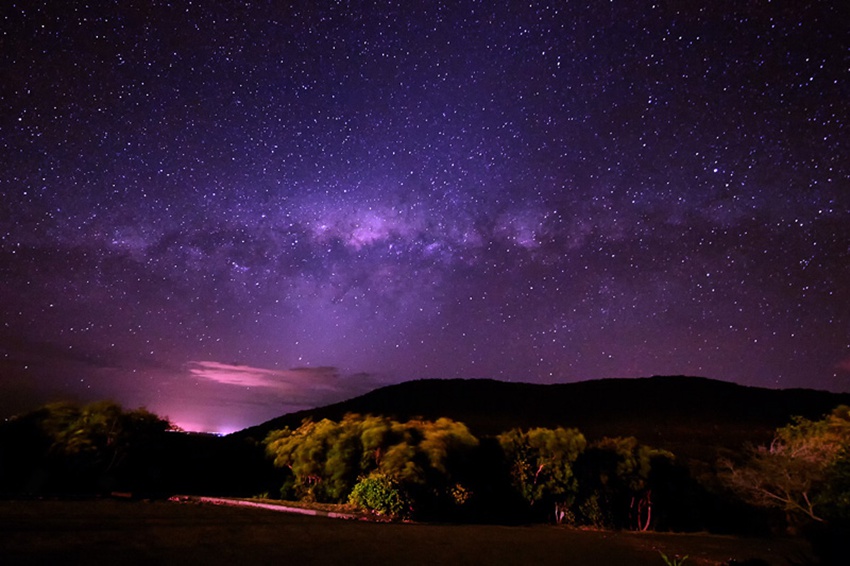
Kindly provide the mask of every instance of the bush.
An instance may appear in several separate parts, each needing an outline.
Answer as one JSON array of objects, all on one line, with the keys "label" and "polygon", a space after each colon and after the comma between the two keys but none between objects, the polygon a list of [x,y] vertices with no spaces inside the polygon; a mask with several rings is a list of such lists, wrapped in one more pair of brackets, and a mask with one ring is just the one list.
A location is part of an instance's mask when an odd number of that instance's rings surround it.
[{"label": "bush", "polygon": [[579,505],[579,512],[584,524],[596,528],[607,528],[610,522],[607,517],[600,503],[598,493],[595,492]]},{"label": "bush", "polygon": [[375,475],[363,479],[355,485],[349,497],[349,502],[357,507],[390,517],[406,517],[410,508],[408,497],[396,482],[383,475]]}]

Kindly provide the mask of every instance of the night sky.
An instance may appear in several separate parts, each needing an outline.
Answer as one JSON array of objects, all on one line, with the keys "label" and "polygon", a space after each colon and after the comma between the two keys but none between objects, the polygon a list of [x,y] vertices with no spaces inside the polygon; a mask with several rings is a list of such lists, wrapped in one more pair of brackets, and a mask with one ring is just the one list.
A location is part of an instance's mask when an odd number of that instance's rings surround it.
[{"label": "night sky", "polygon": [[0,10],[0,418],[58,399],[114,399],[131,408],[143,405],[190,430],[231,431],[292,411],[345,399],[382,385],[415,378],[484,378],[545,383],[664,374],[698,375],[757,386],[850,390],[850,7],[846,2],[486,2],[64,2],[4,2]]}]

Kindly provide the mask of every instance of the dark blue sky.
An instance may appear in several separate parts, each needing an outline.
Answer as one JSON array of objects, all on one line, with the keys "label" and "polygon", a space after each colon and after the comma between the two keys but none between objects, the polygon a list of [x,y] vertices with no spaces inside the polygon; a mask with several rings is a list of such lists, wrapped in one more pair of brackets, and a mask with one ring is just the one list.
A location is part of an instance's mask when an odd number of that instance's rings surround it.
[{"label": "dark blue sky", "polygon": [[0,9],[0,191],[0,399],[3,416],[58,398],[113,398],[129,406],[145,405],[188,428],[231,431],[297,409],[353,396],[382,384],[421,377],[482,377],[537,382],[675,374],[701,375],[750,385],[850,390],[850,69],[850,10],[840,2],[497,2],[377,2],[121,3],[117,2],[7,2]]}]

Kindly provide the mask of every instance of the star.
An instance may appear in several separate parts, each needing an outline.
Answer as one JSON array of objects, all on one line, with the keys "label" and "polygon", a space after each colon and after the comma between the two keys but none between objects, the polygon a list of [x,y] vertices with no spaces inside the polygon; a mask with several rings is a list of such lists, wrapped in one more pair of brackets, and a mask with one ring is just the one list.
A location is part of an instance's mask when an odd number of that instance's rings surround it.
[{"label": "star", "polygon": [[178,1],[167,6],[6,6],[0,83],[4,205],[0,214],[2,413],[6,416],[54,398],[115,398],[209,430],[247,426],[289,411],[344,399],[383,384],[416,378],[489,378],[546,383],[608,377],[691,374],[755,385],[849,391],[850,159],[843,135],[848,123],[844,32],[836,6],[803,6],[784,12],[770,6],[566,6],[556,3],[357,8],[340,3],[209,8]]}]

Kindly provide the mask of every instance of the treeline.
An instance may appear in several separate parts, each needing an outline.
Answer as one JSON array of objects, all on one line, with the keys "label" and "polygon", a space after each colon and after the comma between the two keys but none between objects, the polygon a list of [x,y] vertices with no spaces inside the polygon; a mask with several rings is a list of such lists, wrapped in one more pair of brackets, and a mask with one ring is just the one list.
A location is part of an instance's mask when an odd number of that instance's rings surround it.
[{"label": "treeline", "polygon": [[[350,504],[383,515],[420,519],[541,520],[615,528],[649,529],[669,518],[674,506],[672,489],[683,486],[687,478],[671,453],[639,443],[635,438],[607,438],[589,443],[581,432],[575,429],[555,428],[513,429],[495,437],[476,438],[464,424],[448,419],[399,421],[385,417],[348,414],[340,421],[306,422],[296,429],[272,431],[265,440],[267,454],[282,473],[280,498]],[[654,512],[658,505],[668,507],[667,512]]]},{"label": "treeline", "polygon": [[339,420],[304,421],[301,426],[273,431],[262,442],[246,437],[220,437],[182,433],[166,420],[143,409],[127,410],[110,401],[81,406],[67,403],[52,404],[0,424],[0,496],[99,495],[120,492],[137,497],[166,497],[177,493],[240,496],[268,496],[286,499],[349,504],[387,517],[509,523],[543,521],[619,529],[698,530],[756,534],[788,526],[799,531],[822,526],[850,537],[850,408],[841,405],[818,421],[799,418],[776,430],[772,443],[727,452],[727,457],[696,473],[669,452],[644,444],[634,437],[612,437],[589,440],[575,428],[512,429],[495,435],[477,437],[462,423],[447,418],[402,420],[381,416],[349,414]]},{"label": "treeline", "polygon": [[448,419],[399,421],[386,417],[349,414],[339,421],[325,419],[271,432],[264,441],[266,453],[280,471],[281,498],[349,504],[387,516],[448,520],[550,521],[601,528],[683,530],[699,529],[753,533],[784,526],[798,531],[821,525],[843,533],[850,522],[850,408],[841,405],[818,421],[798,417],[776,431],[772,443],[732,452],[697,478],[669,452],[642,443],[633,437],[608,437],[590,442],[575,428],[512,429],[495,436],[476,438],[464,424]]},{"label": "treeline", "polygon": [[0,423],[0,497],[65,496],[86,496],[119,493],[136,497],[165,497],[177,493],[245,496],[252,494],[268,480],[273,470],[256,443],[205,435],[182,433],[167,420],[142,408],[129,410],[114,402],[101,401],[84,405],[66,402],[54,403]]},{"label": "treeline", "polygon": [[67,402],[50,404],[28,414],[5,423],[0,436],[0,475],[3,492],[34,493],[85,493],[106,490],[136,483],[154,461],[164,433],[172,428],[168,421],[144,409],[126,411],[117,403],[102,401],[83,406]]}]

